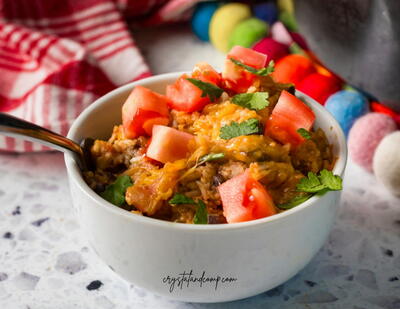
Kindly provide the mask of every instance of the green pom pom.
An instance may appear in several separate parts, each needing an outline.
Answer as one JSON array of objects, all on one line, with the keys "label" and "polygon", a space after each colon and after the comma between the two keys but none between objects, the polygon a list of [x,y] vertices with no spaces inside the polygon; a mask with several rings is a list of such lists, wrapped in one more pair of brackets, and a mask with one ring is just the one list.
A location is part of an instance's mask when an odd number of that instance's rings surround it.
[{"label": "green pom pom", "polygon": [[286,11],[282,11],[279,15],[279,20],[291,31],[297,31],[298,29],[297,23],[295,18],[294,15]]},{"label": "green pom pom", "polygon": [[249,18],[239,23],[234,29],[229,39],[229,47],[231,48],[234,46],[239,45],[248,48],[268,34],[269,27],[267,23],[257,18]]}]

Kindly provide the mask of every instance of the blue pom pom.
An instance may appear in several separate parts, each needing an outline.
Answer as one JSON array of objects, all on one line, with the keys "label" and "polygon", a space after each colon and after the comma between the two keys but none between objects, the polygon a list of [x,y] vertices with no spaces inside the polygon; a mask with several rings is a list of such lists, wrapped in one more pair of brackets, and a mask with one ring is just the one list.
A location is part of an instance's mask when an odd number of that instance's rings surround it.
[{"label": "blue pom pom", "polygon": [[191,25],[193,31],[197,37],[201,40],[205,41],[209,41],[209,24],[212,17],[215,11],[218,7],[218,4],[215,2],[204,2],[198,4],[192,16]]},{"label": "blue pom pom", "polygon": [[342,90],[330,96],[327,100],[325,104],[326,109],[334,116],[341,126],[346,136],[347,136],[350,129],[356,119],[365,114],[369,111],[368,102],[364,95],[359,92],[355,91]]},{"label": "blue pom pom", "polygon": [[270,26],[278,20],[278,10],[274,2],[267,2],[269,3],[264,3],[258,4],[253,7],[253,12],[255,16],[256,17],[267,22]]}]

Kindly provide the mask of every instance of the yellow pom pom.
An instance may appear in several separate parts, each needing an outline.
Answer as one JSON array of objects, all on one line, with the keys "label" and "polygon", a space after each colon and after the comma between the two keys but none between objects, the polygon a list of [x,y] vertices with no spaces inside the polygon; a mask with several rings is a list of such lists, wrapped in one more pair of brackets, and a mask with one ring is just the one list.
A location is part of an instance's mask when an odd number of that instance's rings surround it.
[{"label": "yellow pom pom", "polygon": [[294,4],[292,0],[278,0],[277,3],[278,7],[280,11],[285,11],[293,15],[294,13]]},{"label": "yellow pom pom", "polygon": [[209,28],[209,34],[211,43],[219,50],[223,52],[228,52],[229,48],[229,38],[235,26],[243,20],[247,18],[251,17],[251,10],[249,6],[244,4],[238,3],[230,3],[220,7],[220,8],[216,10],[211,20]]}]

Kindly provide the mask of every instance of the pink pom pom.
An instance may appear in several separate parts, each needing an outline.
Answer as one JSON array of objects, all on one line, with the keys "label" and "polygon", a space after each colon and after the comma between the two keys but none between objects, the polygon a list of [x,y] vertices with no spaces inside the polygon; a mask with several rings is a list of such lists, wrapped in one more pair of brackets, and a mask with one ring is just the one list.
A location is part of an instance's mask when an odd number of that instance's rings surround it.
[{"label": "pink pom pom", "polygon": [[375,150],[378,145],[383,138],[397,129],[395,121],[390,117],[384,114],[378,113],[369,113],[358,119],[354,124],[350,131],[348,139],[349,153],[353,161],[372,173],[372,162]]},{"label": "pink pom pom", "polygon": [[268,56],[267,61],[274,60],[275,62],[281,58],[289,54],[289,51],[287,46],[267,37],[259,41],[254,45],[252,49],[256,51],[267,55]]},{"label": "pink pom pom", "polygon": [[282,22],[278,21],[272,25],[270,32],[273,39],[281,43],[290,46],[294,41],[292,37]]}]

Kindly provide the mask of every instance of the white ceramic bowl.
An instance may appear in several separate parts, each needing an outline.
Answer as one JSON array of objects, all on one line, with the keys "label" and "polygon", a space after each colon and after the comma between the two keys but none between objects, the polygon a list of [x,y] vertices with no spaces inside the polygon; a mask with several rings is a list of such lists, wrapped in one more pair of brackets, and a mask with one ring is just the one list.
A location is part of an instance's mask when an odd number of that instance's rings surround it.
[{"label": "white ceramic bowl", "polygon": [[[65,160],[68,173],[74,206],[91,245],[101,259],[122,277],[138,286],[160,295],[181,301],[202,302],[214,302],[229,301],[248,297],[276,287],[296,274],[311,260],[324,243],[331,229],[338,207],[339,192],[329,192],[321,197],[313,197],[306,202],[288,211],[266,218],[243,223],[210,225],[197,225],[173,223],[136,215],[115,206],[104,200],[88,187],[82,177],[77,165],[71,156],[66,155]],[[181,73],[170,73],[145,79],[123,86],[101,97],[80,115],[71,128],[68,137],[78,142],[87,137],[108,139],[114,125],[121,123],[121,106],[135,85],[142,85],[164,94],[165,86],[176,80]],[[333,172],[343,176],[347,155],[346,143],[342,130],[334,119],[322,106],[303,94],[297,93],[313,110],[316,116],[315,126],[324,129],[338,159]]]}]

